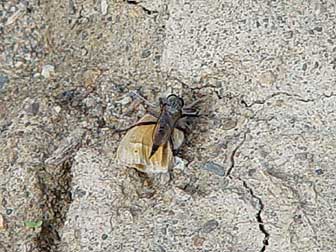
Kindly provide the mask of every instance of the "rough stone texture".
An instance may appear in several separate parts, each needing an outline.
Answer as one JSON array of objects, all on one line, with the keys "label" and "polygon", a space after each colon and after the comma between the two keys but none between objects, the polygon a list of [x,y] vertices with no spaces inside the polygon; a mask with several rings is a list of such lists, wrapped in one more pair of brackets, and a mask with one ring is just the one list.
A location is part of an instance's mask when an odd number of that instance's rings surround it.
[{"label": "rough stone texture", "polygon": [[[201,246],[205,249],[215,251],[222,248],[238,251],[257,251],[264,237],[259,231],[255,216],[256,211],[253,200],[239,182],[224,181],[220,177],[204,175],[198,177],[196,182],[189,181],[187,185],[194,188],[188,190],[176,180],[169,186],[160,183],[148,185],[149,178],[141,179],[135,171],[126,171],[110,162],[108,157],[89,149],[83,149],[75,156],[75,162],[72,167],[74,187],[72,189],[73,201],[68,212],[68,217],[62,233],[62,251],[79,251],[79,247],[84,251],[94,250],[113,251],[178,251],[194,251]],[[196,174],[198,170],[186,171],[175,176],[190,176]],[[198,244],[195,240],[202,238],[202,244]],[[210,190],[217,187],[215,191]]]},{"label": "rough stone texture", "polygon": [[[18,1],[0,2],[0,215],[2,221],[0,231],[0,251],[98,251],[322,251],[336,251],[335,221],[336,165],[336,89],[336,5],[334,1],[158,1],[64,0],[58,1]],[[158,97],[172,92],[182,95],[188,103],[203,95],[208,95],[202,109],[205,116],[200,119],[180,153],[179,165],[169,175],[143,175],[115,164],[115,153],[120,137],[104,127],[121,128],[133,123],[145,113],[145,104],[139,93],[151,103],[157,103]],[[42,221],[42,227],[33,228],[23,225],[27,221]]]}]

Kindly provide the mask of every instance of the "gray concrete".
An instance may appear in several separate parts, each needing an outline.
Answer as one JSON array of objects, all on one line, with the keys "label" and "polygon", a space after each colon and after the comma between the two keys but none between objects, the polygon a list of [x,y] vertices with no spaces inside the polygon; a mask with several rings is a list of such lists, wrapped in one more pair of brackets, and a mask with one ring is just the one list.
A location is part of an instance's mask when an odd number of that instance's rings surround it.
[{"label": "gray concrete", "polygon": [[[0,251],[246,251],[322,251],[336,251],[335,218],[336,168],[336,88],[336,6],[334,1],[239,1],[140,1],[64,1],[33,1],[18,3],[7,2],[1,5],[0,86],[0,219],[4,223],[0,228]],[[178,166],[169,174],[145,176],[116,164],[115,153],[121,136],[112,134],[103,124],[120,129],[133,123],[145,113],[144,102],[134,93],[139,93],[152,103],[157,103],[158,97],[172,92],[182,95],[187,104],[203,94],[208,96],[201,109],[206,116],[199,119],[181,152]],[[27,226],[24,222],[42,220],[43,224],[34,228]]]}]

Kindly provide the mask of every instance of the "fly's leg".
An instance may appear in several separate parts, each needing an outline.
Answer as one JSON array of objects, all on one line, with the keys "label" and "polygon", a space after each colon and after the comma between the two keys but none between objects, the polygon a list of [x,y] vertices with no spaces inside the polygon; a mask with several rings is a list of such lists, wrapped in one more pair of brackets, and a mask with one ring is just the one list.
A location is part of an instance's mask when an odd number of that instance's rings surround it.
[{"label": "fly's leg", "polygon": [[131,91],[129,94],[134,98],[139,100],[139,103],[141,103],[145,105],[146,107],[146,112],[151,115],[155,117],[155,118],[159,118],[160,114],[161,113],[157,111],[157,105],[151,103],[145,98],[136,91]]},{"label": "fly's leg", "polygon": [[179,154],[179,148],[175,149],[175,146],[174,141],[172,135],[169,140],[169,142],[171,146],[174,157],[175,156]]},{"label": "fly's leg", "polygon": [[200,117],[200,116],[199,112],[191,112],[187,113],[183,113],[181,117],[181,118],[188,117]]},{"label": "fly's leg", "polygon": [[158,107],[157,106],[151,103],[145,98],[137,92],[135,91],[131,91],[130,93],[135,96],[141,100],[147,105],[150,107],[154,108]]},{"label": "fly's leg", "polygon": [[159,112],[155,109],[148,107],[146,111],[147,111],[147,113],[153,116],[158,119],[160,116],[160,112]]},{"label": "fly's leg", "polygon": [[[188,116],[187,116],[180,118],[176,123],[175,128],[182,131],[184,134],[188,134],[191,133],[190,117]],[[196,115],[195,117],[197,117]]]},{"label": "fly's leg", "polygon": [[196,100],[190,104],[186,106],[184,106],[183,111],[187,112],[190,111],[188,112],[192,111],[194,111],[196,110],[192,107],[194,107],[200,103],[204,102],[206,100],[207,96],[205,96]]}]

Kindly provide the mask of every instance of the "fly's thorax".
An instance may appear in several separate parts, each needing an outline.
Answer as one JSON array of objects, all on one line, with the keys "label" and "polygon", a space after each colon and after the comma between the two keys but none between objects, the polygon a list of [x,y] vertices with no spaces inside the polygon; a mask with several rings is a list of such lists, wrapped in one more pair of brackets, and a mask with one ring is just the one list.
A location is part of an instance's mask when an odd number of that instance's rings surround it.
[{"label": "fly's thorax", "polygon": [[165,111],[169,113],[171,116],[175,117],[182,113],[183,105],[184,107],[184,102],[182,98],[174,94],[172,94],[165,98],[160,98],[160,101],[161,111]]},{"label": "fly's thorax", "polygon": [[173,111],[173,112],[166,108],[162,110],[162,112],[158,121],[162,124],[168,125],[171,129],[172,131],[175,126],[177,121],[181,118],[182,114],[182,111]]}]

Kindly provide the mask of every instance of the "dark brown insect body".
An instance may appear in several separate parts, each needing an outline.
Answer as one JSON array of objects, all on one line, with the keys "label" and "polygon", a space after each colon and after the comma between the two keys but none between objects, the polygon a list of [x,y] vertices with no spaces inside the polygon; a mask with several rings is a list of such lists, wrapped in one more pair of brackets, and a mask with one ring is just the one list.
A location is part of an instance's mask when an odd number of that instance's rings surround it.
[{"label": "dark brown insect body", "polygon": [[178,121],[183,115],[182,110],[184,104],[183,99],[174,95],[170,95],[165,99],[161,99],[160,102],[161,112],[155,127],[153,138],[153,145],[151,151],[150,158],[155,152],[159,146],[165,144],[169,142],[173,145],[172,133]]}]

